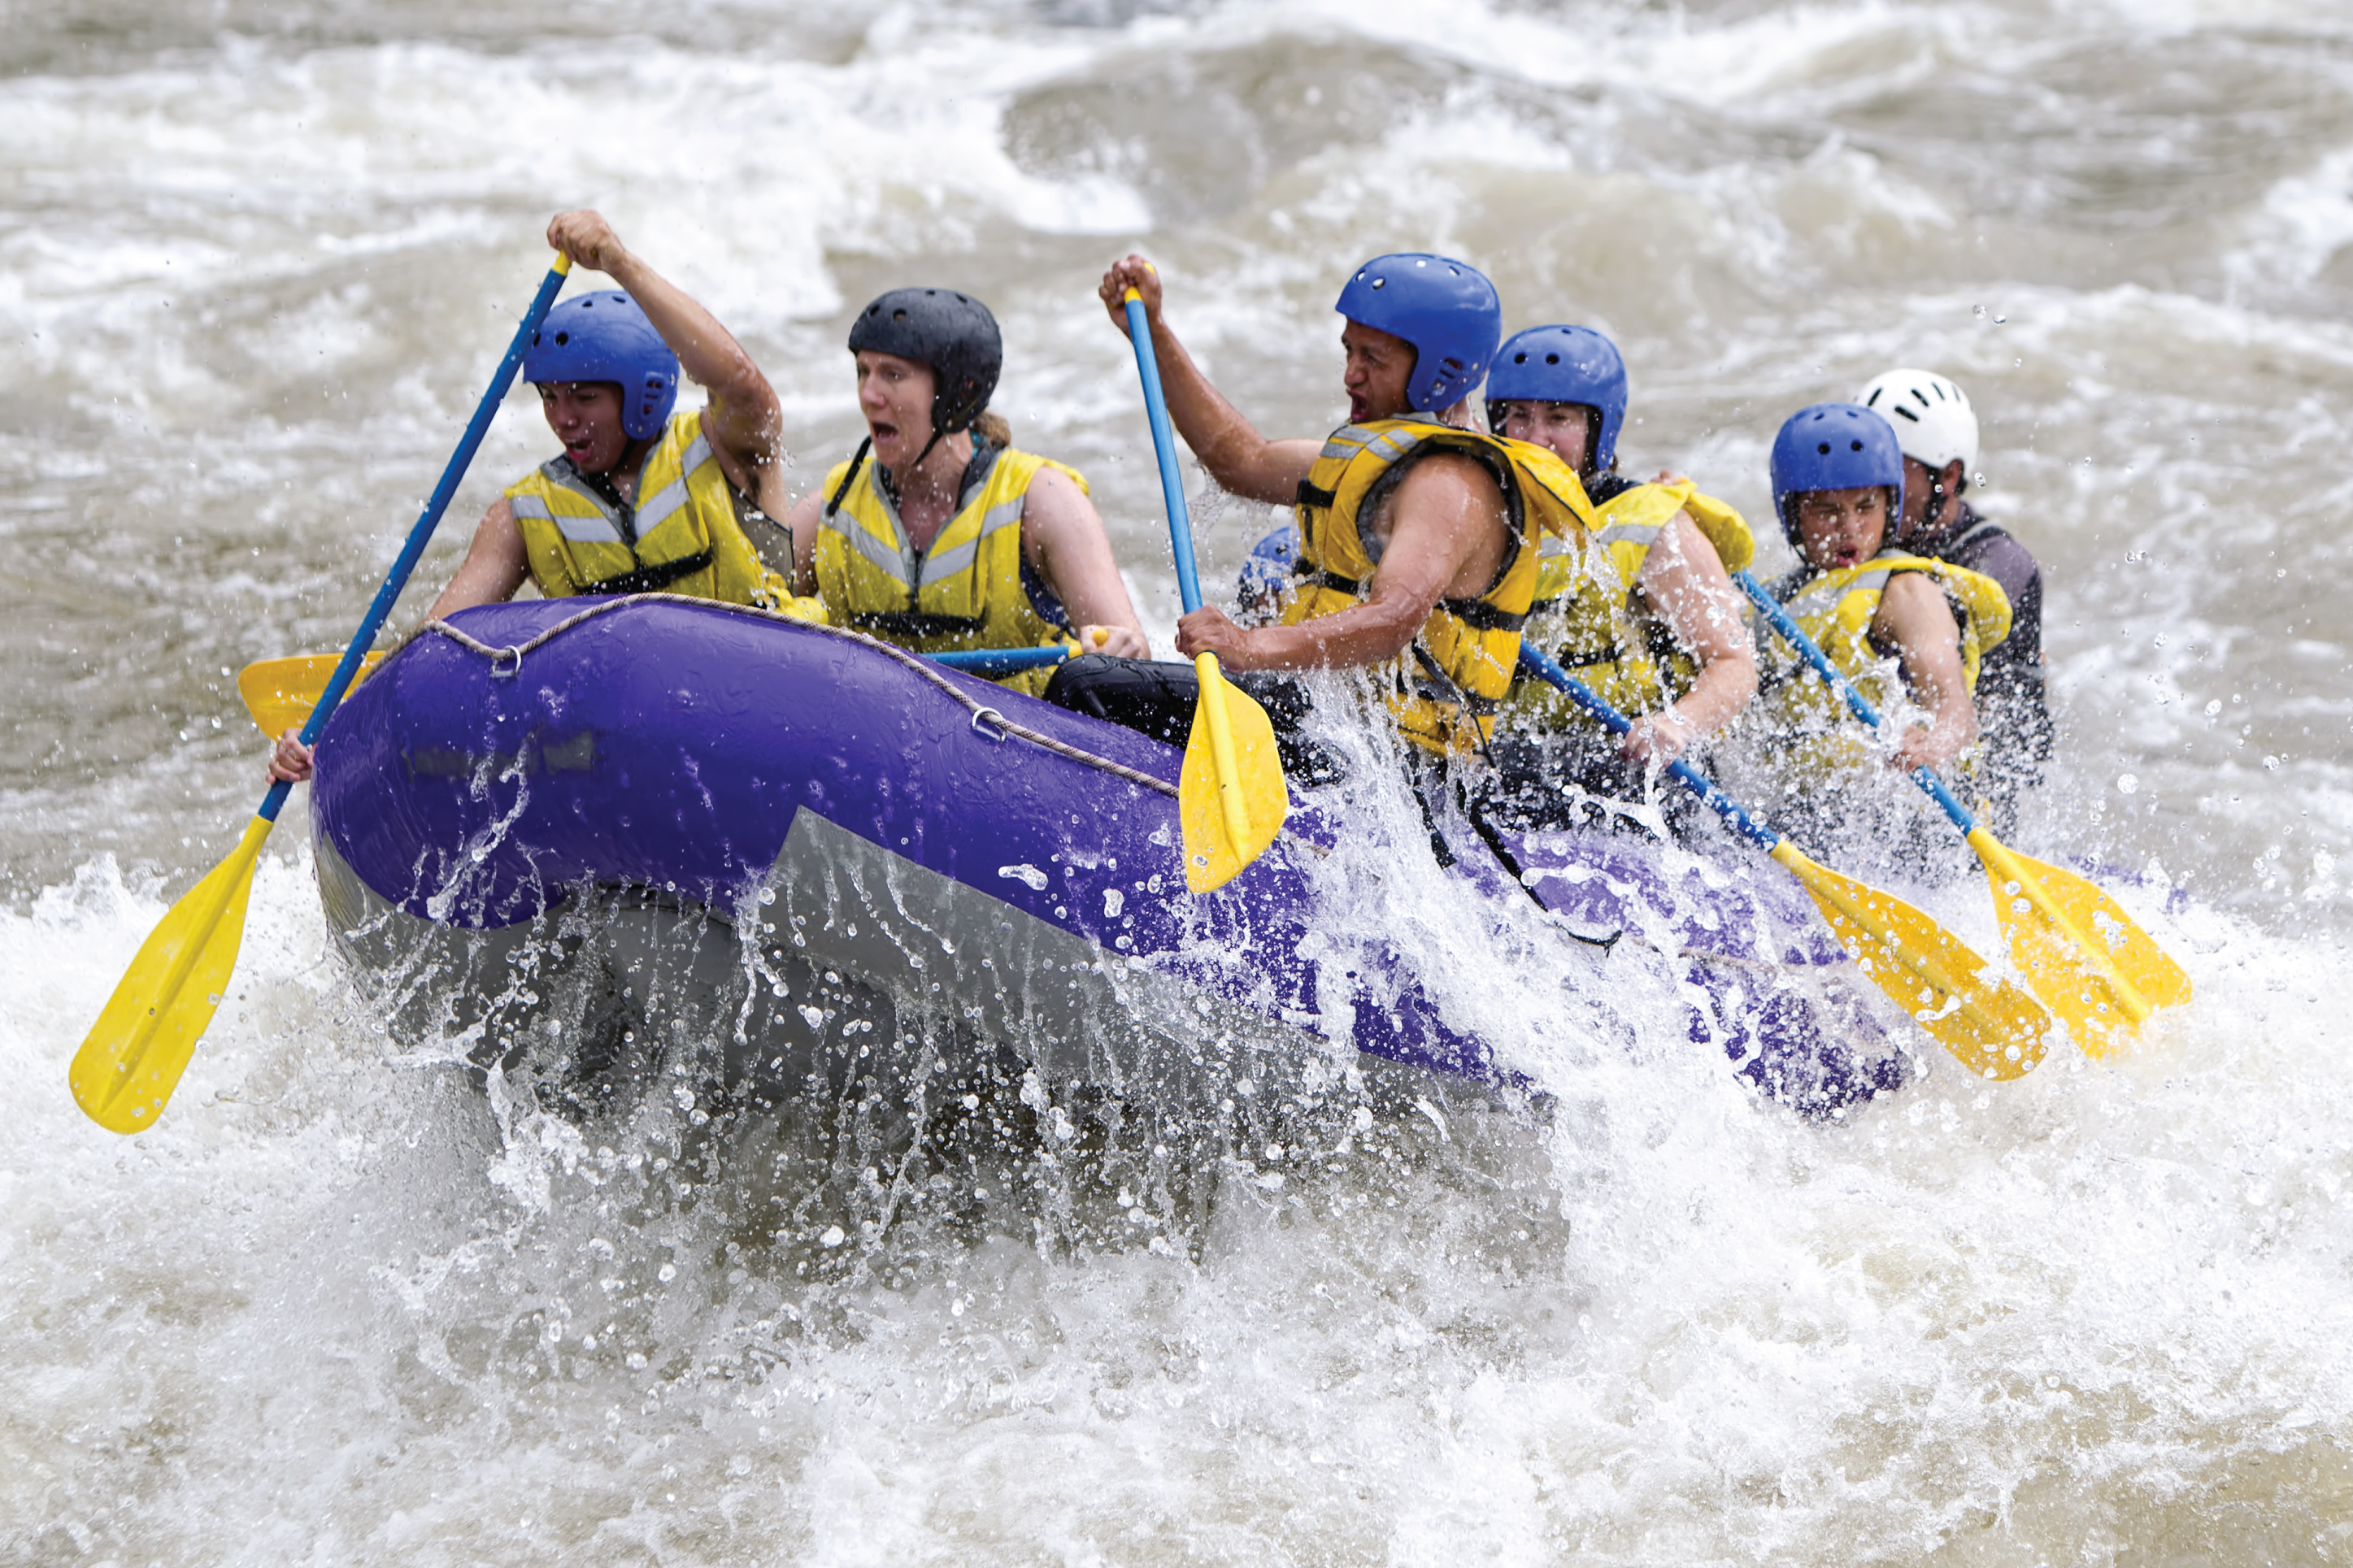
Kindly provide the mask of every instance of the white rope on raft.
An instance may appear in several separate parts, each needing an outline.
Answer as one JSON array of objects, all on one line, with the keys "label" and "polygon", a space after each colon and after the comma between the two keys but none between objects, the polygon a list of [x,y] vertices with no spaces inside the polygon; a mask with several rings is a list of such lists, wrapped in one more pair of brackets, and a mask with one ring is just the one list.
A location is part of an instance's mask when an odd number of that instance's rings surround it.
[{"label": "white rope on raft", "polygon": [[646,593],[608,598],[549,626],[523,643],[504,647],[491,647],[442,619],[427,620],[418,630],[438,634],[492,661],[494,674],[511,676],[518,672],[523,658],[562,634],[606,614],[642,604],[670,604],[771,621],[851,642],[880,654],[910,669],[966,710],[976,731],[999,740],[1010,736],[1132,784],[1176,798],[1178,787],[1153,775],[1083,750],[1012,721],[997,709],[984,706],[923,658],[865,635],[771,610],[670,593]]}]

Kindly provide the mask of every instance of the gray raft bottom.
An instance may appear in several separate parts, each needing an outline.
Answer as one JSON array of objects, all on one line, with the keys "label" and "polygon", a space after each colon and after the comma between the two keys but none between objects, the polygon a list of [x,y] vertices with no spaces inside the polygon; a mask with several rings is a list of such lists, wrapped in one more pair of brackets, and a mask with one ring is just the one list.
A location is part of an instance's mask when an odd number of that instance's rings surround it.
[{"label": "gray raft bottom", "polygon": [[1394,1091],[1493,1100],[1495,1090],[1360,1056],[1350,1047],[1207,995],[802,810],[763,887],[736,910],[720,910],[642,888],[574,888],[534,920],[478,931],[409,915],[364,884],[322,834],[316,840],[317,878],[334,937],[403,1047],[531,1079],[542,1098],[584,1112],[643,1091],[658,1073],[679,1067],[742,1102],[864,1096],[902,1105],[913,1090],[957,1083],[976,1068],[1107,1093],[1176,1115],[1324,1095],[1361,1098],[1368,1073]]}]

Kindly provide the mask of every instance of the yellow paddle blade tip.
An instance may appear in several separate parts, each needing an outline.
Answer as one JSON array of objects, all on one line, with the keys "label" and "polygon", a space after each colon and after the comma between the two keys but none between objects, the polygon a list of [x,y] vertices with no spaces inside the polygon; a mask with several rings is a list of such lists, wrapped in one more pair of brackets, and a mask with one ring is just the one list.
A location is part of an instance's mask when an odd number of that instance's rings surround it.
[{"label": "yellow paddle blade tip", "polygon": [[[1203,691],[1180,773],[1179,810],[1187,886],[1196,895],[1215,890],[1248,867],[1271,844],[1288,816],[1289,797],[1271,723],[1261,707],[1245,693],[1225,683],[1211,664],[1203,672]],[[1230,767],[1220,767],[1216,721],[1220,705],[1230,746]]]},{"label": "yellow paddle blade tip", "polygon": [[169,910],[143,944],[69,1066],[69,1085],[78,1104],[98,1125],[120,1133],[136,1133],[154,1125],[227,988],[238,954],[259,852],[273,825],[259,816],[250,822],[237,847]]},{"label": "yellow paddle blade tip", "polygon": [[[273,739],[306,722],[340,660],[341,655],[325,654],[290,657],[258,661],[245,667],[237,676],[237,690],[254,721],[264,734]],[[373,651],[365,656],[353,685],[365,679],[385,654]]]}]

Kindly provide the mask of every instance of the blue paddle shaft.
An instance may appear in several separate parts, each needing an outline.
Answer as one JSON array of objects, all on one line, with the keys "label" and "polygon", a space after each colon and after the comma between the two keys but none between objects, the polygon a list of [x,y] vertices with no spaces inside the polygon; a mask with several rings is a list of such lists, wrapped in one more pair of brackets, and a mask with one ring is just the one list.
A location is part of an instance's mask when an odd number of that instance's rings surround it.
[{"label": "blue paddle shaft", "polygon": [[1142,382],[1164,493],[1183,610],[1188,615],[1201,605],[1187,508],[1176,456],[1176,439],[1169,420],[1151,336],[1141,300],[1130,299],[1124,302],[1128,331]]},{"label": "blue paddle shaft", "polygon": [[[1524,640],[1519,652],[1520,668],[1558,689],[1614,733],[1624,734],[1631,729],[1631,722],[1578,679],[1571,676],[1549,656]],[[1665,771],[1695,794],[1740,832],[1768,850],[1779,844],[1780,836],[1757,820],[1710,781],[1682,761],[1668,763]]]},{"label": "blue paddle shaft", "polygon": [[1071,656],[1067,645],[1040,647],[965,650],[927,655],[928,659],[950,668],[982,674],[1012,673],[1062,662]]},{"label": "blue paddle shaft", "polygon": [[[569,262],[560,260],[546,275],[441,477],[299,735],[303,745],[312,745],[346,692],[470,464],[565,276]],[[290,784],[274,782],[257,815],[273,823],[290,792]]]},{"label": "blue paddle shaft", "polygon": [[[1875,731],[1882,722],[1875,710],[1859,690],[1753,575],[1744,569],[1733,577],[1784,641],[1799,653],[1844,701],[1851,713]],[[1922,766],[1914,770],[1913,778],[1927,792],[1964,834],[1975,830],[1975,819],[1931,769]]]}]

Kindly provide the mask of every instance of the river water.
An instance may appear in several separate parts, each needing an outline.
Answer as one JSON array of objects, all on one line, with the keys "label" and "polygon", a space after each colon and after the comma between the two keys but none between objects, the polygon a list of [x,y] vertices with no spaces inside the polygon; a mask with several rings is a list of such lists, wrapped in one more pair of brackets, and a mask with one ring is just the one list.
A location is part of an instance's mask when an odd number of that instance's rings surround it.
[{"label": "river water", "polygon": [[[2353,1087],[2347,1071],[2353,801],[2347,445],[2353,384],[2353,21],[2341,7],[2185,0],[1482,5],[1415,2],[514,5],[60,0],[0,5],[0,1561],[12,1563],[2353,1563]],[[1839,1123],[1808,1124],[1674,1050],[1558,1052],[1533,1024],[1517,1062],[1559,1099],[1549,1121],[1434,1108],[1375,1130],[1356,1161],[1231,1173],[1182,1237],[1035,1201],[844,1246],[770,1236],[793,1172],[748,1140],[685,1182],[635,1146],[491,1108],[447,1071],[389,1047],[328,952],[298,805],[262,866],[237,984],[158,1131],[123,1141],[82,1120],[64,1065],[153,920],[228,847],[258,793],[259,748],[227,679],[248,659],[340,646],[406,531],[543,268],[546,216],[589,204],[738,331],[781,390],[804,487],[852,443],[847,312],[884,286],[946,282],[995,304],[1010,354],[998,405],[1025,443],[1086,469],[1164,651],[1176,596],[1129,360],[1090,292],[1106,259],[1140,246],[1163,265],[1178,328],[1262,428],[1317,435],[1340,416],[1332,297],[1350,264],[1391,247],[1449,250],[1492,270],[1514,326],[1567,318],[1609,329],[1633,367],[1630,467],[1673,466],[1762,519],[1765,447],[1783,414],[1906,363],[1962,380],[1985,420],[1983,504],[2042,555],[2062,757],[2021,847],[2092,858],[2194,974],[2199,999],[2105,1064],[2065,1051],[2015,1085],[1977,1085],[1945,1067]],[[401,613],[413,619],[495,490],[549,445],[523,392],[497,426]],[[1205,580],[1225,581],[1266,518],[1201,499]]]}]

